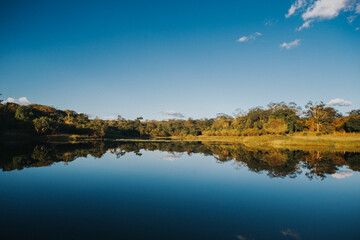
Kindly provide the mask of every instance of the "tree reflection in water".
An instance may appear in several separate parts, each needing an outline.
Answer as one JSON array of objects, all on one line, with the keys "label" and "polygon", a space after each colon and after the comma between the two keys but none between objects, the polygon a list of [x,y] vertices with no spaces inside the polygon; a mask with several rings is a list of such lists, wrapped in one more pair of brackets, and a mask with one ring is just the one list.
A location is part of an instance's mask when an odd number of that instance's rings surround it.
[{"label": "tree reflection in water", "polygon": [[351,172],[342,171],[341,168],[346,167],[354,171],[360,171],[360,152],[346,152],[310,151],[270,149],[263,149],[249,148],[242,145],[236,144],[189,142],[100,142],[67,143],[55,144],[55,143],[16,145],[8,145],[2,144],[0,148],[0,168],[4,171],[20,170],[25,168],[49,166],[56,162],[65,162],[66,164],[80,157],[86,157],[91,156],[97,158],[101,158],[105,153],[109,152],[120,158],[127,153],[134,153],[141,156],[141,150],[153,151],[158,150],[174,156],[178,156],[182,154],[191,154],[195,153],[207,156],[212,156],[220,163],[232,161],[235,168],[237,169],[245,167],[254,172],[259,173],[265,173],[272,178],[276,177],[281,178],[287,177],[294,178],[304,173],[310,179],[324,179],[329,175],[339,178],[343,178],[347,176],[352,176]]}]

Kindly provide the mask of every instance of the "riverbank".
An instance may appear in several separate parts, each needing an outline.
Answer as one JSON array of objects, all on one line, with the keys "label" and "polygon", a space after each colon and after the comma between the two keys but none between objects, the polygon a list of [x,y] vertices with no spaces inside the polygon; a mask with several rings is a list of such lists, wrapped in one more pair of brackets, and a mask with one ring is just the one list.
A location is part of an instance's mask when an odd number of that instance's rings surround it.
[{"label": "riverbank", "polygon": [[314,135],[294,135],[278,136],[274,135],[252,136],[199,136],[177,137],[156,138],[146,139],[116,139],[116,141],[149,142],[169,142],[176,141],[204,142],[212,143],[210,142],[236,144],[242,144],[248,147],[263,148],[273,148],[297,150],[311,150],[342,151],[360,152],[360,134],[323,135],[318,136]]},{"label": "riverbank", "polygon": [[96,141],[112,141],[135,142],[170,142],[179,141],[190,142],[194,141],[205,142],[213,142],[239,144],[242,144],[249,147],[264,148],[282,148],[304,150],[317,149],[343,151],[353,151],[360,152],[360,134],[320,135],[322,136],[310,135],[292,135],[278,136],[274,135],[252,136],[201,136],[173,137],[166,137],[150,138],[146,139],[142,138],[123,138],[119,139],[105,138],[97,138],[81,135],[76,135],[60,134],[58,135],[52,135],[39,137],[19,136],[8,139],[7,141],[16,142],[21,141],[61,143],[70,143]]},{"label": "riverbank", "polygon": [[300,149],[305,149],[320,148],[330,150],[360,151],[360,134],[347,134],[343,135],[329,135],[315,136],[317,135],[310,136],[296,135],[276,136],[272,135],[256,136],[235,137],[229,136],[200,136],[184,138],[172,137],[173,140],[197,141],[208,142],[219,142],[240,143],[250,147],[268,147],[277,148]]}]

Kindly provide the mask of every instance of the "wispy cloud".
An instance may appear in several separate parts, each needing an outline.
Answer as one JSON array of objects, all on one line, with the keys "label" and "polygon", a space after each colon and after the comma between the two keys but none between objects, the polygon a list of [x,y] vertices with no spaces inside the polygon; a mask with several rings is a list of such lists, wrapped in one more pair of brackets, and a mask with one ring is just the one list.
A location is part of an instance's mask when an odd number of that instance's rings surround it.
[{"label": "wispy cloud", "polygon": [[344,178],[353,176],[353,172],[349,171],[340,171],[336,173],[331,175],[333,178],[340,179],[344,179]]},{"label": "wispy cloud", "polygon": [[243,36],[238,39],[237,42],[245,42],[250,40],[254,40],[258,37],[263,35],[262,34],[258,32],[255,32],[254,34],[247,36]]},{"label": "wispy cloud", "polygon": [[305,0],[296,0],[291,6],[288,12],[285,16],[287,18],[288,18],[296,13],[296,11],[306,6],[307,5],[307,1]]},{"label": "wispy cloud", "polygon": [[349,23],[353,22],[357,15],[360,14],[360,4],[359,0],[300,0],[296,0],[291,6],[288,12],[284,17],[288,18],[293,15],[294,15],[298,12],[302,13],[301,16],[304,21],[303,25],[295,29],[299,31],[305,28],[309,28],[311,23],[315,21],[319,21],[332,19],[337,17],[341,12],[346,12],[350,14],[348,18]]},{"label": "wispy cloud", "polygon": [[278,23],[278,19],[265,19],[264,25],[267,26],[272,26]]},{"label": "wispy cloud", "polygon": [[185,115],[179,112],[178,112],[171,110],[169,111],[161,111],[160,113],[169,117],[182,118],[186,117],[185,116]]},{"label": "wispy cloud", "polygon": [[356,27],[355,29],[356,31],[360,30],[360,27]]},{"label": "wispy cloud", "polygon": [[356,19],[357,15],[352,15],[348,17],[347,18],[347,19],[350,24]]},{"label": "wispy cloud", "polygon": [[286,42],[283,43],[279,46],[282,48],[286,48],[284,49],[290,50],[292,48],[299,46],[300,42],[300,39],[297,39],[293,41],[288,43]]},{"label": "wispy cloud", "polygon": [[309,28],[311,23],[314,21],[312,20],[308,20],[304,22],[303,25],[297,28],[296,31],[300,31],[305,28]]},{"label": "wispy cloud", "polygon": [[241,37],[236,41],[239,42],[245,42],[249,40],[249,38],[245,36]]},{"label": "wispy cloud", "polygon": [[349,106],[353,103],[351,101],[347,101],[343,99],[339,98],[337,98],[330,100],[327,104],[327,105],[332,106]]},{"label": "wispy cloud", "polygon": [[6,103],[15,103],[21,105],[28,105],[32,103],[25,97],[22,97],[18,99],[13,98],[9,97],[8,97],[6,101],[3,102]]}]

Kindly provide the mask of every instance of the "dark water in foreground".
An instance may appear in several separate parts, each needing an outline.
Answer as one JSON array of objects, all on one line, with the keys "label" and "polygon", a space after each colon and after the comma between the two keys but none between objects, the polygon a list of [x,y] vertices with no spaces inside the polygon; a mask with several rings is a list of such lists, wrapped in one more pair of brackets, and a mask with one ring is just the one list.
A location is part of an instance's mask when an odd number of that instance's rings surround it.
[{"label": "dark water in foreground", "polygon": [[245,148],[239,145],[223,144],[179,143],[84,143],[80,144],[57,144],[14,146],[0,146],[0,221],[1,239],[206,239],[360,239],[360,153],[311,151],[263,150]]}]

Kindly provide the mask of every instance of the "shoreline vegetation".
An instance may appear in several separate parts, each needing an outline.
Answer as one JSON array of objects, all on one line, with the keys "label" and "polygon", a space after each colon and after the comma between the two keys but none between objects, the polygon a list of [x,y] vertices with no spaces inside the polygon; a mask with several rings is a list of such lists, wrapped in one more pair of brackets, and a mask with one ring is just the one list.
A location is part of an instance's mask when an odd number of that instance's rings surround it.
[{"label": "shoreline vegetation", "polygon": [[116,139],[110,138],[99,138],[88,136],[63,134],[61,135],[57,135],[22,137],[15,137],[7,139],[2,139],[2,142],[8,144],[13,144],[32,142],[39,143],[43,143],[45,142],[58,144],[65,143],[104,142],[117,142],[158,143],[181,142],[199,142],[213,144],[240,144],[248,147],[263,148],[296,149],[301,150],[322,149],[327,150],[360,152],[360,134],[329,135],[319,136],[303,136],[299,135],[283,136],[271,136],[267,135],[263,136],[226,137],[207,136],[175,137],[134,138],[120,138]]},{"label": "shoreline vegetation", "polygon": [[43,167],[50,166],[55,163],[62,162],[66,165],[79,158],[86,158],[90,156],[96,158],[101,158],[106,154],[112,154],[119,158],[131,153],[140,156],[146,151],[161,151],[159,160],[173,161],[182,158],[183,155],[200,154],[207,156],[213,156],[218,164],[232,161],[232,165],[237,169],[245,166],[251,171],[258,173],[266,173],[270,178],[277,177],[283,178],[286,177],[294,178],[303,174],[310,179],[325,179],[330,175],[338,173],[345,167],[352,171],[360,172],[360,152],[338,151],[329,151],[325,149],[307,150],[300,150],[248,147],[241,144],[233,144],[225,142],[218,142],[178,141],[162,140],[158,140],[136,140],[77,142],[65,142],[59,143],[47,142],[37,143],[33,142],[26,144],[0,145],[0,170],[5,171],[21,170],[25,168]]},{"label": "shoreline vegetation", "polygon": [[[139,156],[143,154],[142,150],[149,151],[161,151],[160,160],[173,161],[179,159],[184,155],[199,154],[206,156],[213,156],[217,163],[231,162],[236,169],[246,167],[251,171],[258,173],[265,173],[272,178],[276,177],[285,178],[285,177],[294,178],[300,175],[307,176],[310,180],[315,179],[325,180],[328,176],[343,172],[341,169],[345,168],[351,171],[360,171],[360,151],[348,149],[342,150],[322,148],[293,149],[289,148],[282,149],[264,146],[258,147],[247,146],[241,143],[235,144],[227,139],[221,142],[215,141],[213,137],[200,141],[201,137],[192,140],[186,139],[161,138],[155,139],[104,139],[101,141],[92,141],[81,136],[82,140],[57,142],[59,136],[47,136],[52,141],[42,142],[36,142],[32,141],[25,144],[17,142],[7,143],[0,145],[0,170],[5,171],[21,170],[25,168],[44,167],[53,165],[55,163],[62,162],[66,165],[79,158],[86,158],[90,156],[96,158],[101,158],[106,154],[114,154],[117,158],[121,158],[125,155],[130,153]],[[74,138],[80,136],[66,136]],[[245,137],[242,139],[249,139],[249,137]]]},{"label": "shoreline vegetation", "polygon": [[266,108],[260,107],[255,107],[246,112],[238,112],[232,116],[221,113],[214,118],[191,119],[145,120],[141,117],[131,120],[119,116],[114,120],[90,119],[88,115],[70,110],[60,110],[48,106],[35,104],[25,105],[19,105],[15,103],[0,103],[0,141],[44,141],[67,142],[103,140],[118,141],[190,141],[213,142],[226,142],[237,143],[253,147],[294,148],[304,148],[317,147],[338,150],[360,151],[360,110],[353,110],[344,116],[335,109],[322,103],[308,103],[303,110],[294,103],[282,103],[270,103]]},{"label": "shoreline vegetation", "polygon": [[332,134],[319,136],[313,135],[309,135],[305,136],[296,134],[283,136],[270,135],[256,136],[202,136],[172,137],[135,138],[99,138],[88,136],[64,134],[60,135],[53,135],[22,138],[13,138],[9,140],[2,140],[9,144],[14,143],[23,142],[25,143],[30,141],[39,143],[44,142],[60,144],[63,143],[75,143],[100,141],[111,142],[158,143],[181,142],[199,142],[213,144],[240,144],[250,148],[265,149],[273,148],[276,149],[303,150],[319,150],[339,152],[347,151],[348,152],[360,152],[360,134],[352,133],[346,133],[344,134]]}]

